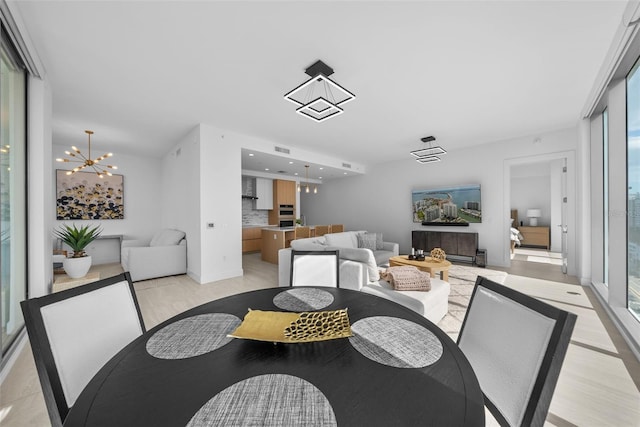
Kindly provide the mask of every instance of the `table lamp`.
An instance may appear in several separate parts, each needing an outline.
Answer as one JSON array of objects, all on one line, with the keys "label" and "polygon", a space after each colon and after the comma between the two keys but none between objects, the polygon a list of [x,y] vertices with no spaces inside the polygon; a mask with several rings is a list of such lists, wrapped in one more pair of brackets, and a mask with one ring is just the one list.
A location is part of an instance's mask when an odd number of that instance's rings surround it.
[{"label": "table lamp", "polygon": [[537,226],[537,218],[541,217],[541,210],[539,209],[528,209],[527,212],[527,216],[529,219],[529,225],[533,227]]}]

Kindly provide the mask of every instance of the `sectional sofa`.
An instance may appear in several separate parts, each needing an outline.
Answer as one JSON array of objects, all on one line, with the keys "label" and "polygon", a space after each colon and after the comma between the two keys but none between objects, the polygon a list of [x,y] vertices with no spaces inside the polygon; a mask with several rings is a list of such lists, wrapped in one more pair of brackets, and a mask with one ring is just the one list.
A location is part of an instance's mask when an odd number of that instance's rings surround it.
[{"label": "sectional sofa", "polygon": [[[340,287],[364,292],[394,301],[420,314],[436,324],[448,312],[448,299],[450,291],[449,283],[435,278],[431,278],[431,290],[427,292],[417,291],[397,291],[387,282],[380,279],[380,268],[387,268],[389,258],[399,254],[399,244],[381,241],[377,233],[368,233],[364,231],[350,231],[341,233],[333,233],[318,237],[292,240],[290,248],[279,250],[279,286],[285,287],[289,286],[291,265],[291,250],[317,251],[338,249],[340,258],[339,267]],[[371,242],[373,234],[376,234],[376,249],[369,249],[373,246]]]}]

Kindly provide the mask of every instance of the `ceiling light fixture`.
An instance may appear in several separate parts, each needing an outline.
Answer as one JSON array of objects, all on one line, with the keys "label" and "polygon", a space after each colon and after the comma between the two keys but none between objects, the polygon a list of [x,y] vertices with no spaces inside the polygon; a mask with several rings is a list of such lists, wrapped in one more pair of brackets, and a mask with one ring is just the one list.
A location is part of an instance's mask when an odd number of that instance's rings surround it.
[{"label": "ceiling light fixture", "polygon": [[355,95],[332,80],[328,77],[334,72],[332,68],[319,60],[305,70],[305,73],[312,78],[284,95],[285,99],[299,106],[296,110],[297,113],[318,122],[334,117],[343,113],[342,105],[354,99]]},{"label": "ceiling light fixture", "polygon": [[420,138],[423,143],[428,144],[428,146],[424,148],[416,150],[410,152],[410,154],[416,158],[416,161],[423,164],[427,163],[438,162],[442,160],[437,155],[442,155],[448,152],[438,145],[434,146],[431,144],[435,141],[435,137],[431,136]]},{"label": "ceiling light fixture", "polygon": [[[297,192],[301,192],[303,187],[305,188],[305,192],[309,194],[310,190],[308,174],[309,165],[305,165],[305,184],[303,185],[299,182],[297,186]],[[317,185],[315,185],[314,188],[313,193],[316,194],[318,193]]]},{"label": "ceiling light fixture", "polygon": [[117,166],[111,165],[101,165],[99,162],[114,155],[111,153],[107,153],[95,159],[91,159],[91,135],[95,133],[90,130],[85,130],[85,132],[88,136],[88,155],[86,158],[77,147],[73,146],[71,147],[73,151],[65,151],[65,154],[71,157],[71,159],[63,158],[57,158],[56,161],[61,162],[66,162],[81,163],[81,165],[76,167],[71,170],[66,172],[66,175],[71,175],[88,167],[92,168],[95,173],[102,179],[105,175],[112,176],[108,169],[117,169]]}]

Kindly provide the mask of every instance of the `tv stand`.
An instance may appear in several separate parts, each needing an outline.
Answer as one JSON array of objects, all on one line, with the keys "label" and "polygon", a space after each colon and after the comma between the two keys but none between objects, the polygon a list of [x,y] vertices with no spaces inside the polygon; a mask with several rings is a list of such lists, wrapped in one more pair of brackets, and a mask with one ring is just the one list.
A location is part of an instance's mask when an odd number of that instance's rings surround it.
[{"label": "tv stand", "polygon": [[444,250],[448,259],[475,262],[478,249],[478,233],[462,232],[449,232],[412,230],[412,247],[416,249],[423,249],[427,254],[434,248],[438,247]]}]

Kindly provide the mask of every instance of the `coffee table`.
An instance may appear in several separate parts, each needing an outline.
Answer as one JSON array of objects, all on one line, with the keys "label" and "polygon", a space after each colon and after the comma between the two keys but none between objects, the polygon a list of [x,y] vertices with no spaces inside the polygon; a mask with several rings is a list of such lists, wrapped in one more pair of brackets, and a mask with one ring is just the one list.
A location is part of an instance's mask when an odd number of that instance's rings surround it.
[{"label": "coffee table", "polygon": [[389,266],[400,266],[409,265],[417,267],[420,270],[430,273],[431,277],[435,277],[436,272],[440,272],[440,276],[441,280],[448,281],[448,270],[452,263],[446,260],[440,261],[435,260],[430,257],[425,257],[425,260],[420,261],[408,259],[408,255],[401,255],[397,256],[394,256],[389,259]]}]

